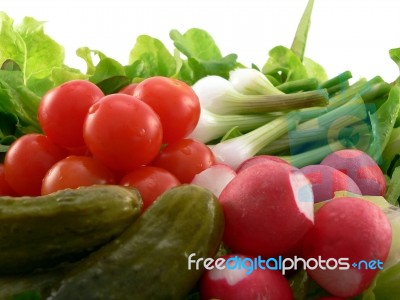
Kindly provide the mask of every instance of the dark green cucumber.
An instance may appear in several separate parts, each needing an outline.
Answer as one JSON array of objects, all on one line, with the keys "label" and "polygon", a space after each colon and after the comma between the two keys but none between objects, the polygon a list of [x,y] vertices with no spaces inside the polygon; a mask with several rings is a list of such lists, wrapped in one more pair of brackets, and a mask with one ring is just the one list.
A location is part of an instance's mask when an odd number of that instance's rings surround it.
[{"label": "dark green cucumber", "polygon": [[53,266],[62,261],[76,259],[114,238],[129,226],[140,214],[142,203],[139,193],[135,190],[120,186],[100,185],[70,190],[63,190],[49,195],[36,197],[0,197],[0,274],[20,274],[32,271],[37,268],[43,268]]},{"label": "dark green cucumber", "polygon": [[[41,270],[37,270],[29,274],[0,276],[0,299],[3,300],[30,299],[39,299],[43,300],[50,296],[52,289],[60,284],[60,283],[65,276],[77,262],[72,263],[62,263],[53,268]],[[27,297],[35,294],[35,298]]]},{"label": "dark green cucumber", "polygon": [[209,190],[193,185],[182,185],[167,191],[157,199],[155,203],[147,209],[143,215],[121,235],[82,261],[64,280],[59,288],[52,295],[51,300],[103,300],[132,300],[183,299],[195,285],[204,270],[196,270],[193,264],[189,271],[188,264],[188,257],[191,253],[195,253],[195,258],[202,258],[213,257],[216,253],[221,242],[224,224],[223,211],[216,198]]}]

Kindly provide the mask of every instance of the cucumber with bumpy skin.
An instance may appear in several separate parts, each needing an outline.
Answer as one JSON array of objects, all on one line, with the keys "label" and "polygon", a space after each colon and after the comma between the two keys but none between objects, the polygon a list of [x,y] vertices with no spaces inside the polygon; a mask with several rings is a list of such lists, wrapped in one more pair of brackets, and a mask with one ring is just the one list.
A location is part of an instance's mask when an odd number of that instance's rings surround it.
[{"label": "cucumber with bumpy skin", "polygon": [[[72,263],[63,263],[56,266],[57,267],[42,270],[38,270],[31,273],[18,275],[14,275],[0,276],[0,300],[35,299],[39,299],[43,300],[50,296],[52,289],[60,283],[65,276],[77,262]],[[38,296],[34,298],[30,297],[32,295]]]},{"label": "cucumber with bumpy skin", "polygon": [[93,186],[59,191],[49,195],[34,197],[0,197],[0,274],[23,274],[38,268],[44,268],[53,266],[65,260],[75,260],[79,258],[122,233],[140,214],[142,203],[140,195],[137,190],[126,188],[121,186],[103,185]]},{"label": "cucumber with bumpy skin", "polygon": [[120,236],[94,253],[84,260],[66,276],[61,285],[52,295],[51,300],[84,300],[132,300],[183,299],[190,291],[203,273],[203,269],[196,270],[193,264],[189,271],[188,264],[188,257],[191,253],[195,253],[195,258],[202,258],[213,257],[216,253],[221,242],[224,224],[223,211],[216,197],[209,191],[201,187],[193,185],[181,185],[167,191],[163,194]]}]

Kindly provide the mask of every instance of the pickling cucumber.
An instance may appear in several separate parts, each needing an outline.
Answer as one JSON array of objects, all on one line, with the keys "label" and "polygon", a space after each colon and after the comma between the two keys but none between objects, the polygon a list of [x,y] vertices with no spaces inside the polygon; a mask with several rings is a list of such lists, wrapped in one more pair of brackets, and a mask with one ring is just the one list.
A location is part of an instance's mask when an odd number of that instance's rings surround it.
[{"label": "pickling cucumber", "polygon": [[53,288],[58,285],[67,273],[77,262],[72,263],[63,263],[56,266],[57,267],[41,270],[37,270],[28,274],[14,275],[0,276],[0,300],[10,300],[27,299],[38,300],[36,299],[44,300],[48,298]]},{"label": "pickling cucumber", "polygon": [[45,196],[33,197],[0,197],[0,274],[20,274],[29,272],[37,268],[44,268],[53,266],[62,261],[77,259],[122,233],[140,214],[142,203],[140,195],[137,190],[120,186],[104,185],[99,185],[74,189],[63,190]]},{"label": "pickling cucumber", "polygon": [[138,220],[118,237],[95,252],[78,264],[66,277],[60,286],[52,294],[51,300],[84,300],[105,299],[109,300],[172,299],[183,299],[195,285],[204,270],[201,268],[197,270],[194,266],[189,270],[188,265],[188,257],[191,253],[195,253],[195,258],[202,258],[213,257],[216,253],[221,242],[224,224],[223,211],[217,199],[210,191],[195,185],[181,185],[165,192],[140,216]]}]

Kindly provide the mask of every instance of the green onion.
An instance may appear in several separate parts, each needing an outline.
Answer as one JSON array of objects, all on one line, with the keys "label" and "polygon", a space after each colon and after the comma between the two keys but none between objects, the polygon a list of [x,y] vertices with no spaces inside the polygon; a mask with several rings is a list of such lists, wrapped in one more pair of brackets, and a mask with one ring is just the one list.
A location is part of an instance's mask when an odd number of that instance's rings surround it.
[{"label": "green onion", "polygon": [[274,120],[256,129],[245,134],[219,143],[211,147],[212,151],[219,162],[224,163],[235,169],[245,160],[254,156],[263,148],[289,131],[294,129],[299,119],[298,112],[293,111]]},{"label": "green onion", "polygon": [[272,114],[239,115],[223,115],[217,114],[210,112],[205,109],[201,109],[200,117],[196,127],[189,137],[207,143],[211,141],[221,137],[227,132],[234,127],[237,127],[237,129],[244,132],[252,130],[257,128],[271,121],[277,117]]},{"label": "green onion", "polygon": [[230,72],[229,79],[234,89],[240,93],[247,95],[277,95],[284,93],[274,86],[263,73],[257,70],[249,68],[238,68]]},{"label": "green onion", "polygon": [[288,162],[292,165],[298,168],[301,168],[308,165],[318,164],[329,154],[336,151],[341,150],[347,148],[343,145],[344,141],[336,141],[336,142],[314,149],[299,154],[287,156],[279,156]]},{"label": "green onion", "polygon": [[228,80],[218,76],[208,76],[199,80],[193,85],[193,89],[198,96],[202,107],[212,112],[220,114],[235,114],[258,113],[285,111],[307,107],[324,106],[328,105],[328,94],[326,90],[310,91],[291,94],[265,95],[246,95],[238,92]]}]

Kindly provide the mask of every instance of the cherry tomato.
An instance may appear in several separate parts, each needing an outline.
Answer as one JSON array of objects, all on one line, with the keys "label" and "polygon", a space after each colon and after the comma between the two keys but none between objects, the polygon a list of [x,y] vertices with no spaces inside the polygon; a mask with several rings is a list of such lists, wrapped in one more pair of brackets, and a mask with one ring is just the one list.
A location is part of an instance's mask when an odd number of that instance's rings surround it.
[{"label": "cherry tomato", "polygon": [[163,143],[169,143],[177,141],[188,136],[194,129],[198,122],[200,114],[200,105],[198,97],[190,86],[181,81],[167,77],[155,76],[146,79],[139,83],[133,92],[133,96],[143,101],[152,107],[155,112],[159,115],[163,128]]},{"label": "cherry tomato", "polygon": [[66,148],[66,151],[67,149],[70,155],[85,156],[91,156],[90,152],[87,147],[85,144],[85,146],[78,147],[74,147],[70,148],[70,147]]},{"label": "cherry tomato", "polygon": [[99,161],[92,157],[86,156],[77,156],[71,155],[55,163],[47,172],[43,179],[41,191],[42,195],[49,194],[56,191],[68,188],[74,189],[83,186],[88,186],[96,184],[112,184],[116,183],[116,178],[113,172]]},{"label": "cherry tomato", "polygon": [[143,202],[143,211],[147,209],[154,201],[159,196],[167,190],[180,184],[179,180],[172,174],[166,170],[161,168],[149,166],[142,166],[125,175],[121,180],[120,184],[124,186],[131,186],[135,188],[140,192]]},{"label": "cherry tomato", "polygon": [[131,95],[133,95],[133,93],[135,89],[138,84],[139,83],[132,83],[124,87],[120,90],[119,90],[118,94],[119,93]]},{"label": "cherry tomato", "polygon": [[103,92],[94,84],[85,80],[72,80],[61,85],[51,90],[43,96],[38,109],[38,120],[43,131],[54,143],[67,148],[78,148],[84,146],[83,133],[82,134],[84,120],[91,105],[104,96]]},{"label": "cherry tomato", "polygon": [[7,181],[6,182],[4,171],[4,165],[2,164],[0,164],[0,196],[17,196],[17,194],[11,187]]},{"label": "cherry tomato", "polygon": [[216,162],[214,155],[208,146],[201,142],[191,139],[183,139],[175,143],[168,144],[159,154],[151,164],[151,165],[163,168],[175,175],[181,183],[190,183],[195,175],[204,170],[210,166],[215,164]]},{"label": "cherry tomato", "polygon": [[28,134],[19,138],[14,142],[12,143],[5,156],[4,165],[5,178],[12,188],[20,195],[33,196],[37,196],[41,194],[41,190],[42,180],[48,170],[58,161],[64,158],[67,154],[66,150],[53,143],[47,136],[40,134]]},{"label": "cherry tomato", "polygon": [[90,108],[87,118],[84,124],[84,138],[90,152],[107,166],[112,169],[118,171],[129,171],[146,164],[152,160],[158,153],[161,146],[162,138],[162,129],[160,121],[156,113],[145,103],[134,98],[134,97],[122,94],[112,94],[105,97]]}]

